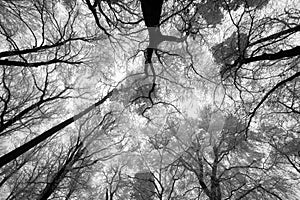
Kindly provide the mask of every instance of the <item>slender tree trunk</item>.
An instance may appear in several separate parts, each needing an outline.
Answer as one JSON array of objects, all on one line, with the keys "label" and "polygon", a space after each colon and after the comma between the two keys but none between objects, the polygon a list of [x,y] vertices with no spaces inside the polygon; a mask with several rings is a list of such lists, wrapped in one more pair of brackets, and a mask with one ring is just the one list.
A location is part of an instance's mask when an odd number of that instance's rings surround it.
[{"label": "slender tree trunk", "polygon": [[106,187],[106,192],[105,196],[106,194],[105,198],[106,200],[110,200],[109,199],[108,189]]},{"label": "slender tree trunk", "polygon": [[78,161],[83,153],[84,150],[82,148],[82,143],[76,147],[66,160],[64,164],[60,167],[59,171],[55,174],[51,180],[46,186],[39,197],[38,196],[37,200],[47,200],[50,196],[57,188],[58,186],[61,182],[66,176],[67,173],[71,170],[73,165]]},{"label": "slender tree trunk", "polygon": [[279,52],[271,54],[267,53],[265,53],[261,55],[248,58],[246,58],[241,61],[243,65],[244,64],[247,64],[253,62],[265,60],[277,60],[285,58],[290,58],[295,57],[300,55],[300,46],[296,46],[296,47],[290,49],[284,50],[279,51]]},{"label": "slender tree trunk", "polygon": [[56,133],[72,123],[82,117],[88,113],[96,107],[104,103],[107,99],[111,97],[114,91],[115,90],[112,90],[103,98],[83,111],[76,115],[70,118],[51,128],[35,138],[17,148],[6,154],[1,157],[0,158],[0,168],[18,157],[31,149]]},{"label": "slender tree trunk", "polygon": [[218,168],[218,151],[217,147],[213,147],[214,155],[215,156],[214,161],[212,166],[211,183],[211,191],[210,200],[221,200],[221,193],[220,182],[217,176]]}]

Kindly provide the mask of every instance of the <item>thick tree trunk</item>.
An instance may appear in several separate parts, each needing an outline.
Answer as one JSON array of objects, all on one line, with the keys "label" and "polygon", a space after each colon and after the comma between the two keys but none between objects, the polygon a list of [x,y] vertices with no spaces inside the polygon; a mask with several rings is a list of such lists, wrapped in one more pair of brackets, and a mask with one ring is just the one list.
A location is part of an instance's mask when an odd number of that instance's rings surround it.
[{"label": "thick tree trunk", "polygon": [[178,38],[173,36],[163,35],[160,30],[160,20],[162,11],[163,1],[164,0],[141,0],[141,5],[144,21],[146,26],[147,26],[149,37],[149,44],[146,50],[145,55],[145,64],[153,63],[152,62],[152,56],[155,49],[157,49],[159,44],[164,41],[182,42],[185,38]]},{"label": "thick tree trunk", "polygon": [[152,63],[152,57],[154,49],[156,49],[158,45],[161,41],[161,37],[162,35],[160,31],[159,26],[162,8],[163,2],[163,0],[141,0],[141,6],[144,20],[145,24],[147,27],[149,35],[149,45],[147,49],[146,48],[145,59],[145,63]]},{"label": "thick tree trunk", "polygon": [[147,27],[158,27],[159,25],[161,14],[163,2],[163,0],[141,0],[141,6],[145,23]]}]

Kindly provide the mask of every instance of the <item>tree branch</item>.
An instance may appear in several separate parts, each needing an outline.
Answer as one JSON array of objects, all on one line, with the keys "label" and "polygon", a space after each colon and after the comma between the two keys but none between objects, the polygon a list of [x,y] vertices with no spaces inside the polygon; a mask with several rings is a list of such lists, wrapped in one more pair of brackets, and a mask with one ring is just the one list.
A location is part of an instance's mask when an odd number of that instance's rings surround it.
[{"label": "tree branch", "polygon": [[295,56],[299,56],[300,54],[300,46],[297,46],[291,49],[286,50],[282,50],[278,52],[273,54],[269,54],[265,53],[261,55],[248,58],[243,59],[241,60],[241,64],[247,64],[253,62],[265,60],[278,60],[284,58],[290,58]]}]

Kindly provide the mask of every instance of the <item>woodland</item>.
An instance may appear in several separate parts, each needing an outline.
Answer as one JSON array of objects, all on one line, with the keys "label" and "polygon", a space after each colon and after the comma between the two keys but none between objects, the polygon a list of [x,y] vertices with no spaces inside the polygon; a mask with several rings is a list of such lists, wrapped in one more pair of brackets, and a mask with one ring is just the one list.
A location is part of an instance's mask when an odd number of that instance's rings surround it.
[{"label": "woodland", "polygon": [[300,2],[295,0],[0,0],[0,200],[255,200],[300,200],[300,25]]}]

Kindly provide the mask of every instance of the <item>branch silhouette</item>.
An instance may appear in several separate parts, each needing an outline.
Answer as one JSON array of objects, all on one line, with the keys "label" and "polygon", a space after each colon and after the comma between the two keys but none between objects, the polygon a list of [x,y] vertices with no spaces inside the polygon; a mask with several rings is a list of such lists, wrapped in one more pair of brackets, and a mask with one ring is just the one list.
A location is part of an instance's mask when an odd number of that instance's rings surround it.
[{"label": "branch silhouette", "polygon": [[54,126],[48,130],[37,136],[31,140],[11,151],[4,155],[0,157],[0,168],[2,167],[13,160],[17,158],[42,142],[64,128],[77,120],[85,115],[91,111],[95,108],[101,105],[108,99],[113,95],[114,90],[113,90],[109,92],[104,96],[104,97],[94,104],[93,104],[87,108],[76,115],[73,116],[67,119],[55,126]]}]

